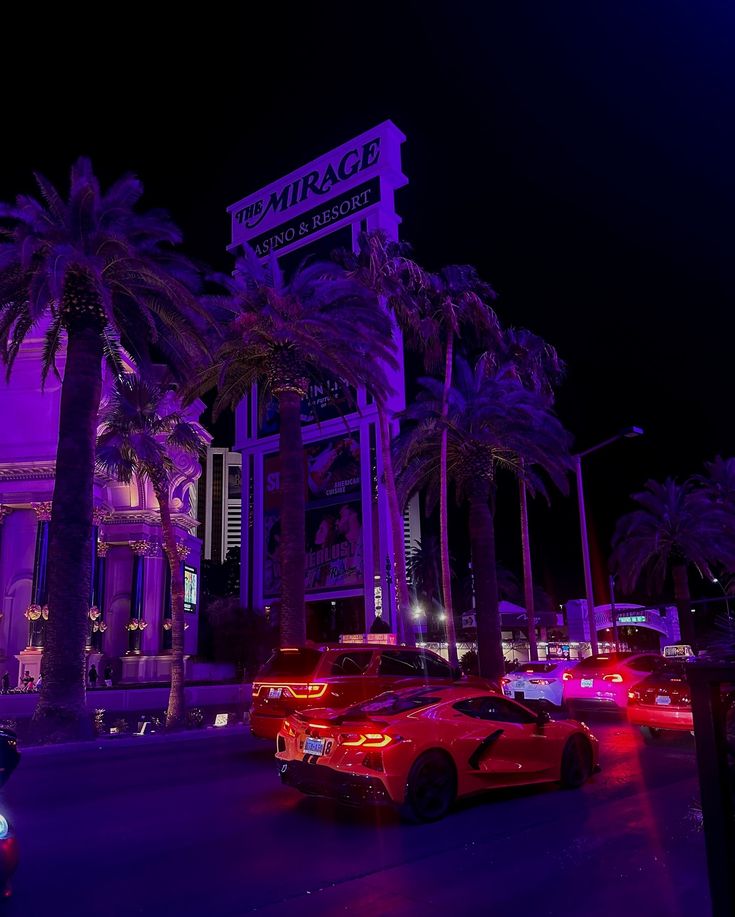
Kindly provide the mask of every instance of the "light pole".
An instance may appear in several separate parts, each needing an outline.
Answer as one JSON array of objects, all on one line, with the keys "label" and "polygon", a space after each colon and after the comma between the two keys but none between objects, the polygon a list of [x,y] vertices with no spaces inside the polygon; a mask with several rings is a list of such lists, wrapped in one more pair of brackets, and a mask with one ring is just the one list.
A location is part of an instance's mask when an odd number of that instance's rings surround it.
[{"label": "light pole", "polygon": [[620,653],[619,634],[616,608],[615,603],[615,593],[614,588],[615,576],[611,574],[609,578],[610,599],[611,619],[612,623],[615,648],[616,653]]},{"label": "light pole", "polygon": [[573,456],[575,462],[581,538],[584,571],[587,612],[590,634],[590,644],[592,655],[597,655],[599,650],[596,627],[594,608],[594,599],[585,508],[581,459],[623,438],[631,438],[643,435],[644,431],[639,427],[633,426],[624,429],[614,436]]}]

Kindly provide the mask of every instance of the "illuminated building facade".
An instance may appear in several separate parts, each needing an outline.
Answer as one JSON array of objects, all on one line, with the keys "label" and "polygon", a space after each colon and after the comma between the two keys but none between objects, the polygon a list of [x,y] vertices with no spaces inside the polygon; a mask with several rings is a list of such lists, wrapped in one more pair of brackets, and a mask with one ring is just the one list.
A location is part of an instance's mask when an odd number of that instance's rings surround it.
[{"label": "illuminated building facade", "polygon": [[[3,428],[0,450],[0,672],[8,671],[13,686],[27,669],[36,677],[40,671],[47,611],[47,547],[58,432],[61,383],[50,375],[42,392],[40,374],[44,327],[40,327],[34,336],[28,336],[17,357],[10,380],[0,384],[0,412]],[[170,638],[170,589],[168,565],[163,554],[158,504],[149,483],[135,479],[129,486],[97,476],[94,484],[95,526],[88,665],[95,663],[100,674],[111,663],[115,681],[162,681],[168,679]],[[176,470],[170,501],[186,580],[186,610],[185,653],[192,656],[196,651],[198,635],[198,593],[201,544],[196,534],[196,485],[201,469],[196,459],[180,453],[173,456]],[[199,402],[184,410],[187,419],[195,423],[204,406]],[[111,388],[112,380],[105,372],[102,397]],[[61,352],[57,363],[63,376],[64,356]]]}]

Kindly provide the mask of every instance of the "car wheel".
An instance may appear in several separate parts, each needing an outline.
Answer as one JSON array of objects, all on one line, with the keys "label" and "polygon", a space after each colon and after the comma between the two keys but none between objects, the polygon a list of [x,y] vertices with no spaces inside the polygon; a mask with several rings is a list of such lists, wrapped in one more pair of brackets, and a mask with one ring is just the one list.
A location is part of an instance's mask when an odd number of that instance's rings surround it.
[{"label": "car wheel", "polygon": [[407,780],[405,802],[401,810],[402,815],[408,820],[414,822],[428,822],[440,819],[446,815],[455,800],[457,787],[456,771],[450,758],[443,752],[435,750],[426,752],[418,757],[411,767]]},{"label": "car wheel", "polygon": [[590,777],[593,770],[592,751],[586,739],[580,735],[573,735],[567,741],[562,756],[560,784],[563,788],[574,789],[581,787]]},{"label": "car wheel", "polygon": [[658,728],[646,726],[641,726],[640,728],[645,742],[653,744],[659,741],[662,737],[662,730]]}]

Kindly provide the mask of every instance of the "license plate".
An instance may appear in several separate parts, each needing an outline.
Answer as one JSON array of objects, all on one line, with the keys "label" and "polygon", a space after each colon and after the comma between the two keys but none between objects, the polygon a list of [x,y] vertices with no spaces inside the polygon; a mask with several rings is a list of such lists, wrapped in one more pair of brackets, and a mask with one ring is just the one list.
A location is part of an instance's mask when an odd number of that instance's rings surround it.
[{"label": "license plate", "polygon": [[515,690],[514,692],[514,696],[516,700],[521,700],[521,701],[525,699],[525,695],[524,691],[520,690]]},{"label": "license plate", "polygon": [[512,691],[509,687],[505,687],[503,690],[504,695],[508,697],[512,697],[513,696],[513,692]]},{"label": "license plate", "polygon": [[589,688],[593,687],[594,680],[590,678],[582,678],[581,681],[581,687],[585,688]]},{"label": "license plate", "polygon": [[671,705],[671,696],[659,695],[656,698],[656,704],[661,705]]},{"label": "license plate", "polygon": [[308,754],[320,756],[324,754],[325,739],[307,738],[304,745],[304,752]]},{"label": "license plate", "polygon": [[271,687],[268,692],[268,699],[280,699],[282,694],[282,687]]}]

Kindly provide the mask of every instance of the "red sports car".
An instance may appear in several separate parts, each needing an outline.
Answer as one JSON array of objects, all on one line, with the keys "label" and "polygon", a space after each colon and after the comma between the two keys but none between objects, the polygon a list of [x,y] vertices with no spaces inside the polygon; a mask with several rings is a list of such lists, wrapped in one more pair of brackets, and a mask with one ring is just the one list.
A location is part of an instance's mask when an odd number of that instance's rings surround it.
[{"label": "red sports car", "polygon": [[598,767],[598,742],[585,725],[574,721],[551,721],[547,712],[535,713],[519,703],[484,689],[461,686],[435,686],[389,691],[369,701],[342,709],[313,709],[290,715],[283,723],[277,738],[277,756],[282,782],[309,795],[326,796],[348,804],[385,804],[399,807],[412,821],[431,821],[444,817],[456,799],[488,789],[557,781],[567,788],[580,787]]}]

